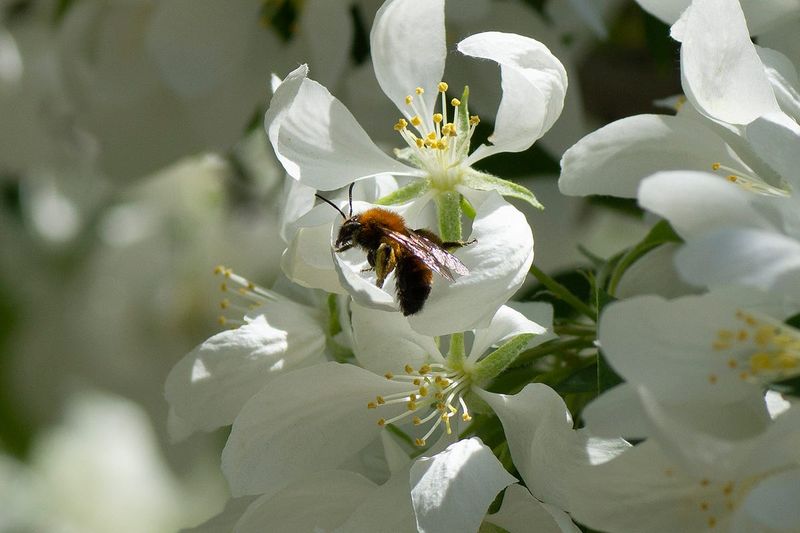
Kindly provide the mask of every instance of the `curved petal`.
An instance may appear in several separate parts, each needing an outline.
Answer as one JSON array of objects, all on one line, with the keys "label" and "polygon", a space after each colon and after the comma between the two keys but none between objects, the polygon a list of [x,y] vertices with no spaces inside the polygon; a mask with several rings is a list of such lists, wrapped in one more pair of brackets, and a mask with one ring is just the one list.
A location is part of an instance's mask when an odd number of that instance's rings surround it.
[{"label": "curved petal", "polygon": [[189,529],[182,529],[180,533],[218,533],[221,531],[234,531],[235,526],[246,510],[254,501],[255,497],[244,497],[229,499],[223,511],[205,522],[199,525]]},{"label": "curved petal", "polygon": [[470,273],[457,279],[452,284],[440,279],[434,279],[431,293],[425,306],[420,312],[409,317],[411,327],[421,333],[435,336],[473,329],[487,327],[495,313],[521,285],[525,279],[533,259],[533,235],[524,215],[495,192],[484,194],[473,194],[470,198],[477,212],[469,239],[477,241],[453,252],[468,268]]},{"label": "curved petal", "polygon": [[742,505],[745,512],[763,527],[777,531],[790,531],[800,529],[800,508],[797,504],[800,499],[800,469],[795,468],[790,470],[767,477],[749,492]]},{"label": "curved petal", "polygon": [[583,432],[574,431],[570,413],[560,396],[551,388],[542,384],[529,384],[517,395],[494,394],[480,389],[475,390],[492,408],[501,421],[514,462],[532,494],[538,499],[570,511],[568,487],[581,467],[606,461],[610,457],[622,452],[629,445],[620,439],[607,440],[590,438]]},{"label": "curved petal", "polygon": [[507,488],[504,495],[502,506],[498,512],[487,516],[485,521],[498,526],[511,533],[526,533],[533,530],[539,533],[577,533],[581,530],[572,522],[567,514],[554,506],[543,503],[534,498],[528,490],[521,485],[515,484]]},{"label": "curved petal", "polygon": [[623,437],[627,439],[643,439],[649,436],[649,427],[646,420],[646,416],[636,389],[628,383],[623,383],[605,392],[585,407],[581,415],[587,428],[597,435],[604,437]]},{"label": "curved petal", "polygon": [[678,20],[682,12],[691,4],[691,0],[635,0],[644,10],[668,24],[672,24]]},{"label": "curved petal", "polygon": [[408,322],[400,313],[381,311],[367,308],[353,302],[351,306],[355,356],[361,366],[378,374],[389,372],[399,372],[407,363],[416,368],[427,362],[445,362],[434,340],[433,337],[416,333],[410,326]]},{"label": "curved petal", "polygon": [[[800,269],[800,242],[780,234],[763,230],[746,228],[736,229],[725,228],[689,241],[676,256],[676,265],[682,277],[693,284],[710,287],[720,286],[735,283],[766,289],[772,289],[783,276]],[[794,294],[799,295],[795,288]]]},{"label": "curved petal", "polygon": [[761,116],[749,124],[746,128],[746,136],[759,156],[793,186],[794,191],[800,191],[800,152],[797,148],[800,144],[800,125],[784,113],[775,113]]},{"label": "curved petal", "polygon": [[[350,57],[351,47],[354,37],[353,17],[350,12],[350,6],[344,3],[325,0],[309,0],[302,6],[300,18],[298,22],[298,37],[306,41],[309,59],[316,77],[324,85],[334,87],[342,77]],[[337,31],[329,31],[334,27]]]},{"label": "curved petal", "polygon": [[383,4],[376,14],[370,36],[370,47],[375,75],[381,88],[402,113],[411,115],[405,102],[406,95],[414,95],[415,88],[422,87],[425,92],[423,96],[426,108],[431,113],[438,93],[437,86],[444,72],[446,54],[444,12],[444,0],[389,0]]},{"label": "curved petal", "polygon": [[285,372],[324,361],[325,334],[320,325],[321,318],[315,310],[286,300],[268,304],[254,313],[254,318],[248,323],[236,329],[222,332],[210,338],[184,357],[171,371],[166,381],[166,397],[178,416],[195,428],[209,431],[231,423],[247,400],[275,377]]},{"label": "curved petal", "polygon": [[306,77],[308,67],[303,65],[288,75],[275,92],[265,116],[265,127],[276,155],[290,176],[311,187],[322,190],[332,190],[345,186],[355,180],[385,173],[393,173],[401,175],[419,175],[420,171],[404,165],[381,151],[371,140],[346,107],[321,85]]},{"label": "curved petal", "polygon": [[479,438],[474,438],[458,441],[432,457],[424,457],[415,462],[410,471],[411,497],[419,531],[423,533],[447,533],[457,531],[477,531],[490,504],[501,490],[516,481],[504,468],[488,447],[483,444]]},{"label": "curved petal", "polygon": [[479,146],[468,158],[464,164],[470,165],[494,153],[501,152],[517,152],[527,149],[551,127],[561,113],[568,84],[566,72],[562,64],[545,45],[533,39],[514,34],[498,32],[486,32],[470,36],[458,43],[458,50],[465,55],[496,61],[501,68],[503,95],[495,118],[495,130],[488,140],[492,144]]},{"label": "curved petal", "polygon": [[[761,115],[780,110],[772,90],[763,65],[750,39],[743,13],[738,0],[707,0],[703,2],[694,2],[685,21],[681,51],[681,73],[683,89],[689,101],[706,116],[731,124],[747,124]],[[725,28],[717,31],[709,31],[709,28]]]},{"label": "curved petal", "polygon": [[259,2],[255,0],[230,3],[218,0],[167,0],[157,3],[146,34],[146,43],[149,53],[155,58],[162,75],[171,88],[181,95],[189,98],[208,93],[215,89],[218,84],[234,75],[235,70],[243,66],[239,63],[248,55],[247,50],[251,43],[250,34],[259,31],[258,20]]},{"label": "curved petal", "polygon": [[[482,328],[475,330],[475,336],[468,360],[472,362],[476,361],[492,346],[499,345],[517,335],[526,334],[544,335],[549,331],[546,327],[528,319],[525,315],[514,309],[504,305],[498,309],[487,328]],[[544,311],[550,309],[550,322],[552,322],[552,307],[546,304],[540,308]]]},{"label": "curved petal", "polygon": [[262,533],[266,531],[281,533],[328,531],[341,525],[359,505],[375,491],[376,485],[359,474],[334,470],[314,473],[274,494],[262,497],[251,504],[236,525],[234,531],[238,533]]},{"label": "curved petal", "polygon": [[234,422],[231,434],[222,455],[222,467],[234,495],[251,494],[270,494],[308,474],[337,467],[356,454],[379,435],[376,412],[367,409],[367,402],[377,396],[406,390],[404,385],[388,381],[382,377],[352,365],[326,363],[291,372],[272,382],[248,401]]},{"label": "curved petal", "polygon": [[697,288],[682,279],[674,263],[676,255],[683,245],[676,243],[668,243],[657,247],[638,260],[626,270],[615,291],[615,296],[619,299],[626,299],[638,295],[653,294],[668,298],[673,298],[698,292]]},{"label": "curved petal", "polygon": [[781,52],[758,45],[756,49],[763,64],[779,106],[788,115],[800,120],[800,82],[797,69],[792,61]]},{"label": "curved petal", "polygon": [[717,229],[736,226],[769,229],[771,225],[752,205],[753,194],[718,176],[702,172],[692,172],[672,171],[658,173],[644,180],[639,189],[639,202],[641,206],[667,219],[678,233],[685,239],[690,239],[696,235]]},{"label": "curved petal", "polygon": [[636,196],[637,188],[643,178],[655,172],[667,170],[710,170],[715,162],[735,168],[743,167],[728,146],[719,136],[699,122],[681,117],[658,115],[637,115],[614,122],[586,136],[564,153],[561,163],[562,171],[559,181],[560,192],[569,195],[584,195],[597,194],[632,198]]},{"label": "curved petal", "polygon": [[417,533],[413,508],[411,504],[410,489],[408,477],[408,468],[392,476],[389,481],[371,491],[346,521],[335,531],[339,533]]}]

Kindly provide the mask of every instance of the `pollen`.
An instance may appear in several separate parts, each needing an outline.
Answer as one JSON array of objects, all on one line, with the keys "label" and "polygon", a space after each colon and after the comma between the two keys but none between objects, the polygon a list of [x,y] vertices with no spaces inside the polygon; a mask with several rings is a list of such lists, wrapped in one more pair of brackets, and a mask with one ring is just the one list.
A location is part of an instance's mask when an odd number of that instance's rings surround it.
[{"label": "pollen", "polygon": [[461,101],[460,100],[456,98],[452,98],[450,102],[453,107],[457,107],[461,105]]},{"label": "pollen", "polygon": [[415,92],[417,95],[421,95],[425,93],[424,88],[420,87],[416,87]]},{"label": "pollen", "polygon": [[395,131],[401,131],[406,129],[408,125],[408,123],[405,119],[401,118],[395,123],[394,127]]},{"label": "pollen", "polygon": [[422,121],[418,114],[409,119],[411,120],[411,124],[417,127],[421,125]]},{"label": "pollen", "polygon": [[447,91],[449,87],[449,86],[446,82],[442,81],[437,86],[438,90],[443,93]]}]

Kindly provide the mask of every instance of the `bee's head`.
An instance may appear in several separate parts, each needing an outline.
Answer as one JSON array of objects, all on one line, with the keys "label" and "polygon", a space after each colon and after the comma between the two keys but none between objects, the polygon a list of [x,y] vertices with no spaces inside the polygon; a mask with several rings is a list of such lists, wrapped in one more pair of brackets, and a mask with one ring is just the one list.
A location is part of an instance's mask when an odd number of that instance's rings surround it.
[{"label": "bee's head", "polygon": [[348,249],[354,246],[358,237],[358,234],[362,227],[360,220],[359,215],[355,215],[345,219],[345,220],[340,228],[335,244],[335,251],[340,252]]}]

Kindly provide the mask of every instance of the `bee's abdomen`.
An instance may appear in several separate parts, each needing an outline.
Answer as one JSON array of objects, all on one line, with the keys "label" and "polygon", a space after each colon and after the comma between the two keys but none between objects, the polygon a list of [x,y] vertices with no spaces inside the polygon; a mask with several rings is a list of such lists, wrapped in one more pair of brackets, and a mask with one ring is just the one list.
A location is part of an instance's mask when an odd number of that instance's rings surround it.
[{"label": "bee's abdomen", "polygon": [[431,291],[432,271],[422,260],[412,255],[404,255],[397,261],[396,272],[397,294],[399,305],[405,317],[421,310]]}]

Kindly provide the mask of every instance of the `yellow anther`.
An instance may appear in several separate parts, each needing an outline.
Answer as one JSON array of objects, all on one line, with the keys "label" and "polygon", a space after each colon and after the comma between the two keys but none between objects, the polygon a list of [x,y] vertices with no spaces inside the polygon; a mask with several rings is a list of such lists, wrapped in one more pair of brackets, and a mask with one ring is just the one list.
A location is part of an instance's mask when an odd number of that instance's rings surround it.
[{"label": "yellow anther", "polygon": [[223,299],[219,304],[221,309],[227,309],[230,305],[230,303],[228,299]]},{"label": "yellow anther", "polygon": [[415,425],[419,425],[423,422],[422,421],[419,417],[415,416],[412,419],[412,424]]},{"label": "yellow anther", "polygon": [[670,477],[674,475],[674,472],[672,468],[666,468],[664,471],[664,475],[668,477]]},{"label": "yellow anther", "polygon": [[223,326],[227,323],[227,319],[223,316],[219,316],[217,320],[219,324],[219,325]]},{"label": "yellow anther", "polygon": [[758,328],[754,335],[754,341],[757,345],[761,346],[765,346],[771,342],[775,336],[775,329],[771,326],[766,325]]},{"label": "yellow anther", "polygon": [[739,374],[740,381],[741,380],[747,380],[749,377],[749,373],[745,371],[744,371]]},{"label": "yellow anther", "polygon": [[388,380],[394,379],[393,378],[394,376],[392,372],[386,372],[384,375],[384,377]]},{"label": "yellow anther", "polygon": [[712,348],[715,350],[725,350],[730,348],[732,346],[727,342],[716,341],[712,343]]},{"label": "yellow anther", "polygon": [[419,374],[422,375],[427,374],[431,372],[431,366],[428,364],[423,364],[419,369]]},{"label": "yellow anther", "polygon": [[223,282],[223,283],[220,284],[220,289],[222,292],[226,292],[228,289],[227,284]]},{"label": "yellow anther", "polygon": [[415,145],[416,143],[417,147],[422,148],[425,144],[425,142],[420,138],[415,138]]},{"label": "yellow anther", "polygon": [[422,382],[423,381],[419,378],[415,378],[412,382],[415,386],[420,386]]},{"label": "yellow anther", "polygon": [[737,176],[733,175],[729,175],[725,178],[729,181],[735,183],[737,180]]},{"label": "yellow anther", "polygon": [[413,101],[413,97],[411,95],[407,95],[405,98],[405,102],[407,105],[411,105]]},{"label": "yellow anther", "polygon": [[241,287],[237,289],[237,292],[242,295],[247,295],[247,289],[243,287]]},{"label": "yellow anther", "polygon": [[757,352],[751,356],[749,362],[750,362],[750,366],[755,372],[766,370],[771,367],[771,354],[764,352]]},{"label": "yellow anther", "polygon": [[367,404],[367,408],[370,409],[375,409],[377,408],[377,404],[374,402],[370,402]]},{"label": "yellow anther", "polygon": [[376,396],[376,401],[378,405],[382,405],[385,404],[385,399],[381,396]]},{"label": "yellow anther", "polygon": [[746,341],[749,337],[749,335],[747,331],[742,329],[737,334],[737,339],[742,342]]},{"label": "yellow anther", "polygon": [[437,392],[434,394],[434,398],[438,400],[442,400],[443,399],[443,395],[441,392]]},{"label": "yellow anther", "polygon": [[432,117],[434,122],[434,123],[438,124],[439,122],[440,124],[443,119],[443,115],[440,113],[434,113]]},{"label": "yellow anther", "polygon": [[409,411],[414,411],[417,409],[417,405],[414,401],[411,401],[407,402],[406,406]]},{"label": "yellow anther", "polygon": [[709,527],[712,528],[716,526],[717,521],[715,517],[709,517],[707,522]]},{"label": "yellow anther", "polygon": [[730,359],[727,363],[728,367],[732,369],[736,368],[738,365],[738,361],[734,359]]},{"label": "yellow anther", "polygon": [[777,364],[779,368],[784,369],[793,369],[797,367],[799,363],[797,357],[785,353],[781,353],[777,358]]},{"label": "yellow anther", "polygon": [[415,126],[420,126],[422,122],[421,118],[417,115],[415,115],[409,120],[411,120],[411,124]]},{"label": "yellow anther", "polygon": [[432,141],[436,140],[436,133],[434,132],[430,132],[426,137],[426,141]]},{"label": "yellow anther", "polygon": [[734,486],[732,482],[728,482],[723,488],[723,492],[726,496],[730,495],[733,491],[733,486]]},{"label": "yellow anther", "polygon": [[472,416],[466,413],[463,413],[461,418],[462,418],[463,421],[468,422],[472,420]]},{"label": "yellow anther", "polygon": [[424,439],[418,438],[416,439],[415,440],[415,445],[421,447],[425,446],[426,445],[426,441]]},{"label": "yellow anther", "polygon": [[409,395],[409,399],[411,402],[415,402],[418,398],[416,394],[411,394]]},{"label": "yellow anther", "polygon": [[413,367],[409,364],[406,364],[404,367],[404,371],[408,374],[410,374],[414,372],[414,371]]},{"label": "yellow anther", "polygon": [[701,478],[700,484],[701,486],[706,487],[710,484],[710,480],[706,479],[708,478],[703,478],[702,480]]},{"label": "yellow anther", "polygon": [[719,330],[717,333],[718,338],[721,340],[730,340],[734,337],[734,332],[729,330]]},{"label": "yellow anther", "polygon": [[477,125],[480,121],[480,119],[478,115],[474,115],[469,117],[469,124],[475,126],[473,125]]},{"label": "yellow anther", "polygon": [[714,374],[710,374],[708,378],[709,383],[712,384],[716,384],[718,379],[718,377]]},{"label": "yellow anther", "polygon": [[401,118],[395,123],[394,128],[395,131],[401,131],[407,128],[408,123],[405,119]]},{"label": "yellow anther", "polygon": [[708,510],[710,506],[709,502],[705,501],[704,501],[700,503],[700,509],[703,511],[708,511]]},{"label": "yellow anther", "polygon": [[219,265],[214,268],[213,273],[216,275],[218,275],[224,272],[225,271],[225,267],[223,265]]},{"label": "yellow anther", "polygon": [[721,167],[722,166],[721,163],[717,162],[716,162],[711,165],[712,170],[715,171],[719,170]]},{"label": "yellow anther", "polygon": [[252,290],[251,291],[255,289],[255,284],[249,281],[248,280],[247,285],[248,290]]},{"label": "yellow anther", "polygon": [[424,94],[425,91],[424,90],[422,87],[418,87],[415,89],[415,93],[418,95],[420,95]]},{"label": "yellow anther", "polygon": [[461,101],[460,100],[456,98],[452,98],[450,103],[453,107],[457,107],[461,105]]},{"label": "yellow anther", "polygon": [[424,397],[428,395],[429,390],[427,387],[423,386],[424,387],[420,387],[418,392],[421,397]]},{"label": "yellow anther", "polygon": [[442,140],[439,140],[436,144],[436,148],[440,150],[446,150],[448,145],[447,145],[446,141]]},{"label": "yellow anther", "polygon": [[382,418],[377,421],[378,426],[383,427],[385,426],[386,422],[386,420]]},{"label": "yellow anther", "polygon": [[443,93],[447,91],[449,87],[447,83],[443,81],[437,85],[438,90]]}]

